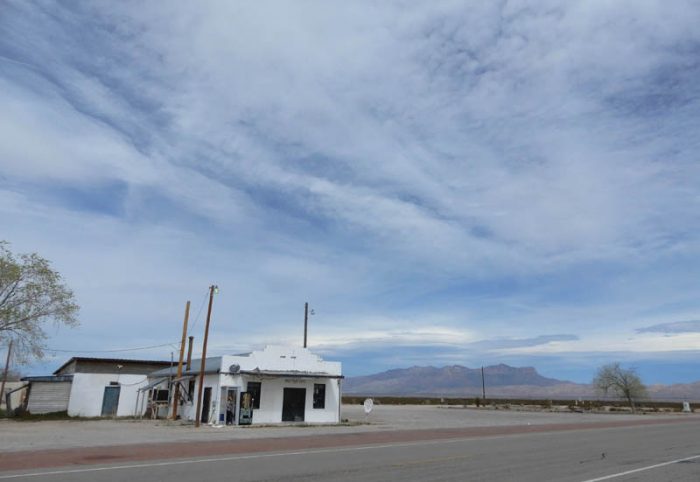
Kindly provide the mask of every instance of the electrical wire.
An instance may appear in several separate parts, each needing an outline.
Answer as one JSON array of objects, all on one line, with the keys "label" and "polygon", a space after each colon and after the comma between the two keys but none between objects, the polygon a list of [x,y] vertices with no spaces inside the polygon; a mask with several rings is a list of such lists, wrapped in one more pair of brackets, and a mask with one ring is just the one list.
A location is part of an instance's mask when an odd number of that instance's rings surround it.
[{"label": "electrical wire", "polygon": [[177,345],[179,346],[179,343],[166,343],[162,344],[149,346],[128,348],[121,349],[99,350],[67,350],[63,349],[47,348],[46,351],[56,352],[71,353],[110,353],[119,352],[134,351],[143,350],[162,347],[169,346],[173,347]]},{"label": "electrical wire", "polygon": [[141,384],[149,379],[147,375],[144,379],[137,382],[131,383],[121,383],[120,381],[120,386],[133,386]]},{"label": "electrical wire", "polygon": [[200,304],[197,315],[194,322],[188,329],[188,335],[190,335],[194,329],[198,322],[208,295],[209,294],[209,290],[208,289],[205,293],[201,303]]},{"label": "electrical wire", "polygon": [[[46,351],[52,352],[71,353],[112,353],[134,351],[165,347],[168,346],[176,350],[180,350],[180,342],[173,343],[167,343],[149,346],[119,349],[101,350],[71,350],[51,348],[46,348]],[[207,290],[203,298],[194,322],[187,331],[189,335],[195,327],[200,318],[209,290]]]}]

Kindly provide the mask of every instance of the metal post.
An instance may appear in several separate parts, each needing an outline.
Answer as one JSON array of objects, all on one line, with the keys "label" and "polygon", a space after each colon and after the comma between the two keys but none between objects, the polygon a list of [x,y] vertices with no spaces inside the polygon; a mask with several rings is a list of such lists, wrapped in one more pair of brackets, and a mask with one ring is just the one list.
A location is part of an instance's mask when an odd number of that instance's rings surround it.
[{"label": "metal post", "polygon": [[199,428],[201,419],[201,408],[203,392],[203,387],[205,370],[206,356],[208,337],[212,307],[214,291],[219,289],[215,284],[210,287],[210,292],[208,310],[205,328],[202,353],[201,358],[199,380],[198,393],[197,408],[195,414],[196,417],[195,422],[195,427]]},{"label": "metal post", "polygon": [[193,346],[194,336],[189,336],[188,341],[188,351],[186,365],[186,371],[189,371],[191,367],[191,362]]},{"label": "metal post", "polygon": [[178,408],[180,379],[182,376],[182,370],[185,346],[185,341],[187,334],[187,330],[190,307],[190,301],[188,300],[186,304],[182,335],[177,373],[177,380],[175,386],[173,402],[172,419],[176,421]]},{"label": "metal post", "polygon": [[484,403],[486,399],[485,394],[485,386],[484,369],[483,364],[481,368],[482,382],[482,398],[484,401]]},{"label": "metal post", "polygon": [[307,349],[307,336],[308,316],[308,302],[305,302],[304,321],[304,340],[303,347]]},{"label": "metal post", "polygon": [[0,388],[0,404],[2,403],[5,387],[8,375],[11,353],[13,344],[13,340],[10,340],[8,347],[6,362],[4,370],[2,382]]}]

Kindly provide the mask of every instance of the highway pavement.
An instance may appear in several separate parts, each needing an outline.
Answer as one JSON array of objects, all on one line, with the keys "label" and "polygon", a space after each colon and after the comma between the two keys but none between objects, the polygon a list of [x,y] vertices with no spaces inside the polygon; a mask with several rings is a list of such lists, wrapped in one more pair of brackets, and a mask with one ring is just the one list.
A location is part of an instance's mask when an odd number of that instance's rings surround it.
[{"label": "highway pavement", "polygon": [[383,433],[383,442],[356,435],[352,442],[339,444],[332,438],[317,437],[320,443],[306,444],[304,449],[287,446],[284,450],[262,449],[197,457],[162,458],[158,460],[123,461],[99,465],[76,465],[53,468],[0,472],[0,481],[147,481],[169,482],[190,481],[442,481],[630,481],[700,481],[700,421],[689,419],[681,422],[609,427],[601,426],[515,431],[511,433],[487,432],[462,436],[454,431],[447,438],[429,437],[429,431]]}]

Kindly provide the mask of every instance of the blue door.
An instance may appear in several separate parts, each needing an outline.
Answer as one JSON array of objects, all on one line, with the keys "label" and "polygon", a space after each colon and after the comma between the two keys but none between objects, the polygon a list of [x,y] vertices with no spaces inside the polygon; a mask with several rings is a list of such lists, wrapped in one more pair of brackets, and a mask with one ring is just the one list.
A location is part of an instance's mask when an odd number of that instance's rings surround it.
[{"label": "blue door", "polygon": [[120,393],[120,386],[109,386],[105,387],[102,407],[102,416],[116,416],[117,412],[118,405]]}]

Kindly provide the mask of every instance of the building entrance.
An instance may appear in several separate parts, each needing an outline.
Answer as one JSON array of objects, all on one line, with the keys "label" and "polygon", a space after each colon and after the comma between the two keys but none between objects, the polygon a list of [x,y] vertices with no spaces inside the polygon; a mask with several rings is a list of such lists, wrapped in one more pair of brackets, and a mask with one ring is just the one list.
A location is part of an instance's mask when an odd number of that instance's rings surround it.
[{"label": "building entrance", "polygon": [[284,388],[283,397],[282,421],[293,422],[304,422],[305,409],[306,388]]}]

